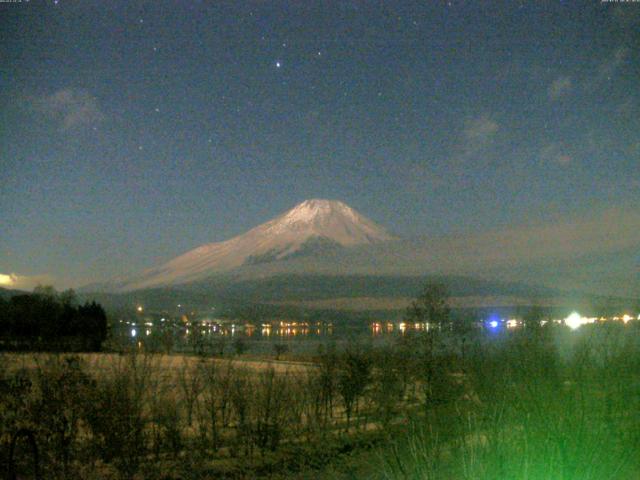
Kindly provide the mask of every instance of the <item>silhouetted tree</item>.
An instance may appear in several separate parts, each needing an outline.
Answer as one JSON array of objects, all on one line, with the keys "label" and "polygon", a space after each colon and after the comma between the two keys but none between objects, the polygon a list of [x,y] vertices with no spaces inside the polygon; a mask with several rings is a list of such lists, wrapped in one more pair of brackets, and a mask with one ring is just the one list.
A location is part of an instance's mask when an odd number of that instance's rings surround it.
[{"label": "silhouetted tree", "polygon": [[78,307],[78,311],[80,320],[76,333],[90,340],[92,349],[99,350],[102,343],[107,338],[108,329],[106,313],[102,307],[94,301],[83,306]]},{"label": "silhouetted tree", "polygon": [[67,289],[59,294],[59,299],[62,304],[66,306],[75,307],[78,305],[78,299],[76,293],[73,289]]},{"label": "silhouetted tree", "polygon": [[366,352],[356,346],[350,345],[339,359],[338,368],[337,390],[342,398],[347,418],[347,430],[349,427],[352,414],[358,407],[358,399],[363,393],[370,381],[372,365],[371,356]]},{"label": "silhouetted tree", "polygon": [[444,284],[435,282],[427,282],[419,296],[414,300],[408,308],[405,314],[405,319],[408,324],[421,323],[427,323],[431,328],[435,327],[442,329],[450,326],[451,321],[450,317],[449,296],[448,288]]},{"label": "silhouetted tree", "polygon": [[545,313],[544,309],[539,305],[533,301],[533,304],[528,308],[524,314],[523,319],[525,328],[530,329],[538,329],[542,324],[542,320],[544,319]]},{"label": "silhouetted tree", "polygon": [[72,338],[81,339],[84,348],[98,351],[107,334],[107,319],[103,307],[93,302],[78,307],[74,291],[70,290],[58,295],[52,287],[38,286],[33,293],[13,296],[8,302],[4,302],[0,307],[0,335],[6,339],[12,339],[26,345],[39,348],[45,347],[50,348],[55,345],[57,349],[68,344],[68,340]]},{"label": "silhouetted tree", "polygon": [[274,352],[276,356],[276,360],[280,360],[281,356],[289,350],[289,348],[287,344],[281,343],[277,343],[273,345],[274,351]]},{"label": "silhouetted tree", "polygon": [[248,346],[244,339],[240,338],[242,337],[238,337],[234,340],[233,345],[233,347],[235,351],[236,355],[241,355],[247,351],[248,350]]}]

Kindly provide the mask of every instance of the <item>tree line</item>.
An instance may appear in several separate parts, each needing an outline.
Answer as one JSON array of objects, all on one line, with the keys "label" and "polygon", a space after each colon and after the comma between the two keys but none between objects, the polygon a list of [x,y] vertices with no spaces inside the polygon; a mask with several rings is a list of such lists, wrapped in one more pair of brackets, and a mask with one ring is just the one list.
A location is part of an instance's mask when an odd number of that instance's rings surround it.
[{"label": "tree line", "polygon": [[0,298],[0,349],[31,349],[100,350],[102,342],[106,339],[108,327],[106,314],[102,306],[93,301],[80,304],[74,291],[70,290],[59,293],[51,287],[39,286],[31,293],[16,295],[8,299]]}]

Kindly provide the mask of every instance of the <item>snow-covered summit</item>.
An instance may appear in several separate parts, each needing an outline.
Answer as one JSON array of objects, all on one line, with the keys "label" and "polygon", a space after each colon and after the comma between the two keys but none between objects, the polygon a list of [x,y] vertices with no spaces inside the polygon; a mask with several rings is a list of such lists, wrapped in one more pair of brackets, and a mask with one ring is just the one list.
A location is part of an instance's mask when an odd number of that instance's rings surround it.
[{"label": "snow-covered summit", "polygon": [[292,234],[295,238],[286,238],[295,243],[306,241],[310,237],[323,237],[334,241],[343,246],[348,246],[388,240],[392,238],[386,230],[360,214],[344,203],[336,200],[313,199],[304,201],[287,212],[247,233],[264,231],[268,235],[288,237]]},{"label": "snow-covered summit", "polygon": [[291,221],[310,222],[322,218],[327,218],[333,214],[346,215],[353,221],[358,221],[358,215],[354,210],[344,203],[336,200],[314,199],[309,199],[297,205],[283,215],[284,218]]},{"label": "snow-covered summit", "polygon": [[202,245],[170,261],[159,267],[147,270],[137,277],[117,283],[117,290],[130,290],[182,284],[203,279],[213,274],[228,271],[247,263],[281,260],[303,249],[305,244],[315,239],[345,247],[375,243],[395,239],[385,229],[362,215],[344,203],[336,200],[310,199],[299,204],[290,210],[269,221],[250,230],[246,233],[225,241]]}]

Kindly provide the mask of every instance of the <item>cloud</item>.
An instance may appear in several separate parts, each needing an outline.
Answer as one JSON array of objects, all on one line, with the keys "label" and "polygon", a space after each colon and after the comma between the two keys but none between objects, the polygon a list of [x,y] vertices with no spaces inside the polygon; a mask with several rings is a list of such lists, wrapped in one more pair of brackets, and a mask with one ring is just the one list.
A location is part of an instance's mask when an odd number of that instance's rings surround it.
[{"label": "cloud", "polygon": [[19,275],[12,273],[6,274],[0,273],[0,287],[10,289],[27,290],[31,290],[39,285],[51,285],[54,280],[50,275],[43,274],[28,276]]},{"label": "cloud", "polygon": [[[528,224],[524,215],[523,223],[479,231],[462,232],[441,237],[424,237],[399,243],[382,244],[375,252],[376,268],[388,273],[421,275],[425,272],[499,279],[506,281],[518,281],[572,289],[590,288],[602,281],[604,277],[578,278],[585,272],[596,272],[601,268],[609,282],[596,292],[624,294],[640,286],[640,256],[640,238],[637,233],[640,229],[640,212],[638,203],[586,211],[579,214],[560,216],[550,215],[548,219]],[[370,261],[367,253],[359,257],[354,254],[344,265],[358,265],[361,260]]]},{"label": "cloud", "polygon": [[555,100],[569,93],[572,89],[572,81],[570,77],[566,76],[560,76],[553,81],[548,88],[548,95],[551,100]]},{"label": "cloud", "polygon": [[50,117],[59,124],[60,129],[64,131],[72,130],[85,126],[94,125],[102,121],[105,117],[99,107],[97,99],[85,90],[68,88],[59,90],[51,95],[40,97],[34,100],[34,104],[37,109]]},{"label": "cloud", "polygon": [[600,256],[627,250],[640,248],[640,240],[637,234],[640,229],[640,213],[632,208],[611,207],[590,214],[563,218],[534,225],[519,225],[476,233],[470,233],[430,239],[426,247],[413,249],[413,263],[419,265],[427,262],[447,272],[473,274],[494,269],[507,269],[511,267],[538,266],[581,259],[588,263]]},{"label": "cloud", "polygon": [[463,157],[467,157],[476,153],[483,149],[491,143],[495,135],[499,129],[499,125],[487,115],[482,115],[468,121],[462,133],[462,137],[460,141],[459,147]]},{"label": "cloud", "polygon": [[484,115],[474,119],[467,123],[467,125],[464,131],[464,135],[468,143],[472,145],[481,144],[485,143],[497,132],[499,127],[497,123],[486,115]]},{"label": "cloud", "polygon": [[561,165],[567,165],[572,162],[573,158],[571,155],[563,145],[557,142],[553,142],[546,145],[540,150],[539,156],[540,162],[547,164],[549,163],[553,163]]},{"label": "cloud", "polygon": [[485,247],[489,258],[506,257],[514,261],[521,259],[543,259],[547,261],[560,258],[572,258],[593,254],[600,254],[622,250],[640,245],[637,233],[640,228],[640,214],[631,209],[610,208],[591,215],[529,227],[514,227],[477,237],[476,241]]}]

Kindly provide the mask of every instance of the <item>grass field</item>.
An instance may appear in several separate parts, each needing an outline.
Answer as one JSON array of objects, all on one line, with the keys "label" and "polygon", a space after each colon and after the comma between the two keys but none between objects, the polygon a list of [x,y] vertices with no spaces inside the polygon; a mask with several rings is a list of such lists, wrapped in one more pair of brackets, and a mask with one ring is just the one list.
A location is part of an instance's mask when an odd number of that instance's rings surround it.
[{"label": "grass field", "polygon": [[[148,354],[139,356],[155,370],[161,371],[167,374],[176,374],[181,368],[193,368],[197,365],[204,363],[212,363],[220,366],[229,365],[233,368],[243,368],[257,372],[272,369],[278,373],[302,373],[315,366],[312,362],[293,361],[269,359],[261,360],[238,358],[225,359],[215,358],[204,358],[193,355],[173,354]],[[125,355],[114,353],[90,353],[70,354],[32,353],[15,353],[0,353],[0,361],[4,364],[7,371],[11,372],[17,369],[33,369],[49,362],[53,359],[77,358],[86,365],[90,372],[105,372],[113,370],[114,366],[123,361],[129,354]]]},{"label": "grass field", "polygon": [[[628,324],[589,325],[576,332],[553,326],[539,330],[445,337],[421,332],[398,338],[394,345],[374,348],[356,344],[308,358],[309,362],[281,362],[240,358],[218,359],[177,355],[89,354],[84,355],[6,354],[1,358],[2,445],[6,448],[19,428],[32,431],[38,443],[40,468],[50,478],[136,478],[165,479],[246,478],[499,479],[558,480],[634,479],[640,476],[640,462],[633,453],[640,447],[640,329],[632,321]],[[12,462],[23,473],[31,472],[29,445],[20,440]],[[8,448],[1,449],[4,469],[9,467]]]}]

